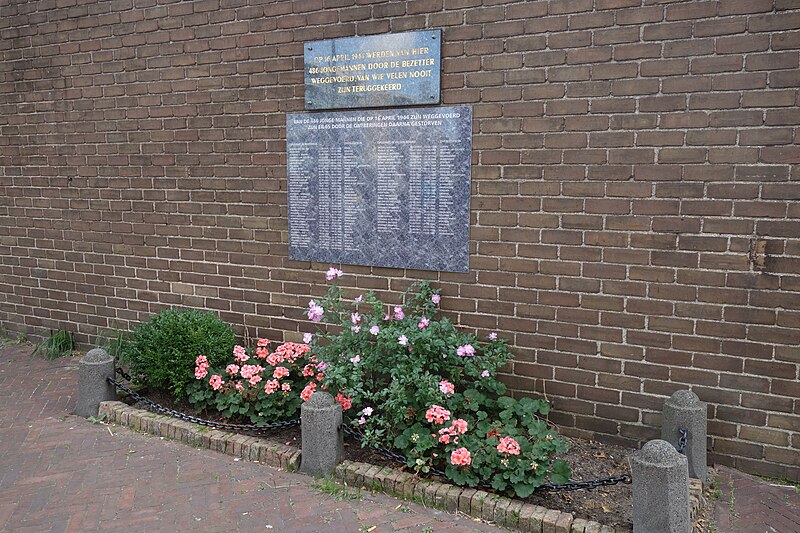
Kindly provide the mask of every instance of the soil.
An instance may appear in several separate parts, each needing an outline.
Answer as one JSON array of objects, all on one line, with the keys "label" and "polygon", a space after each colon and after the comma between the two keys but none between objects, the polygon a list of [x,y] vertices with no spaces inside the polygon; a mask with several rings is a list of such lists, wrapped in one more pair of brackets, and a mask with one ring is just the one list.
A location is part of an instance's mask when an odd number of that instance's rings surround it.
[{"label": "soil", "polygon": [[[571,513],[576,517],[595,521],[615,528],[617,532],[632,531],[632,493],[630,484],[620,483],[612,486],[557,492],[537,491],[523,501],[544,507]],[[568,438],[571,450],[561,458],[569,463],[572,473],[571,482],[599,479],[630,473],[629,464],[630,450],[614,445],[574,438]],[[345,439],[345,459],[401,469],[405,467],[369,448],[362,448],[359,441],[346,434]],[[147,395],[151,400],[179,411],[214,420],[210,413],[198,413],[185,400],[176,402],[167,394],[154,392]],[[289,429],[277,430],[262,438],[290,446],[300,447],[301,434],[299,426]],[[148,409],[144,403],[138,404],[128,401],[138,408]]]}]

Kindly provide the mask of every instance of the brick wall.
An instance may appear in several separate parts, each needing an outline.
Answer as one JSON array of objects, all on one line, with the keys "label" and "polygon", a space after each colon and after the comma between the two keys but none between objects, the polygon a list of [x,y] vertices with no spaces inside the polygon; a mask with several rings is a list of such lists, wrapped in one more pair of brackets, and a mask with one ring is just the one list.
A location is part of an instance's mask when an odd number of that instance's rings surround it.
[{"label": "brick wall", "polygon": [[505,379],[517,393],[545,393],[555,406],[554,420],[565,433],[635,444],[657,436],[663,399],[677,389],[690,387],[709,404],[711,460],[754,472],[800,479],[800,134],[800,7],[796,0],[564,0],[538,1],[454,0],[304,0],[273,2],[250,0],[42,0],[2,2],[0,17],[0,321],[8,334],[43,335],[50,328],[69,326],[87,344],[102,330],[128,326],[167,306],[212,308],[246,334],[292,339],[309,328],[302,312],[309,298],[324,293],[323,265],[288,261],[284,113],[303,110],[302,42],[311,40],[432,28],[443,28],[443,103],[474,106],[471,271],[463,275],[345,266],[353,290],[373,289],[392,302],[413,279],[432,279],[444,289],[443,307],[456,322],[483,335],[494,329],[513,343],[515,358]]}]

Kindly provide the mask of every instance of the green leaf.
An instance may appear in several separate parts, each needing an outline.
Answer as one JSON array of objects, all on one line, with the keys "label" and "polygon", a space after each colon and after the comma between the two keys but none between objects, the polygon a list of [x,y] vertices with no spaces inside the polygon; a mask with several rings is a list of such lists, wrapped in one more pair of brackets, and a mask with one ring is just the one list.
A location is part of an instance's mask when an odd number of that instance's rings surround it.
[{"label": "green leaf", "polygon": [[562,460],[554,460],[550,476],[551,482],[558,484],[564,483],[568,482],[571,474],[569,466],[567,462]]},{"label": "green leaf", "polygon": [[409,446],[409,439],[404,435],[406,434],[402,434],[400,435],[399,435],[395,438],[394,443],[395,447],[402,450],[408,448]]},{"label": "green leaf", "polygon": [[512,485],[517,497],[521,498],[525,498],[531,495],[534,491],[538,485],[530,483],[519,482],[517,483],[513,483]]},{"label": "green leaf", "polygon": [[513,409],[517,404],[516,400],[510,397],[504,396],[497,399],[497,404],[499,408],[504,410]]}]

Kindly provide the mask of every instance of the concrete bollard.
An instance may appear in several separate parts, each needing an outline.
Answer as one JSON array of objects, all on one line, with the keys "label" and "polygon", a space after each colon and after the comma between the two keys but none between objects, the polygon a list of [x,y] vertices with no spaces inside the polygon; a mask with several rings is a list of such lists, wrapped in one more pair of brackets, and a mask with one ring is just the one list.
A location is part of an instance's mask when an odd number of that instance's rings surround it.
[{"label": "concrete bollard", "polygon": [[654,440],[646,443],[642,449],[631,456],[631,469],[633,488],[633,533],[690,533],[691,529],[689,498],[688,468],[686,457],[678,453],[670,443],[662,440]]},{"label": "concrete bollard", "polygon": [[332,475],[336,466],[341,462],[344,453],[342,423],[342,408],[329,393],[320,391],[312,394],[311,398],[301,406],[301,460],[300,471],[315,476],[328,476]]},{"label": "concrete bollard", "polygon": [[707,433],[707,404],[699,400],[698,396],[694,392],[687,390],[679,390],[674,393],[665,401],[663,409],[663,418],[661,438],[679,449],[680,429],[685,429],[688,433],[688,439],[684,451],[688,462],[689,476],[698,479],[705,483],[707,475],[707,451],[706,447]]},{"label": "concrete bollard", "polygon": [[79,362],[78,396],[75,414],[86,418],[98,416],[99,403],[117,399],[115,387],[107,382],[108,377],[114,377],[115,371],[114,359],[103,349],[96,348],[89,351]]}]

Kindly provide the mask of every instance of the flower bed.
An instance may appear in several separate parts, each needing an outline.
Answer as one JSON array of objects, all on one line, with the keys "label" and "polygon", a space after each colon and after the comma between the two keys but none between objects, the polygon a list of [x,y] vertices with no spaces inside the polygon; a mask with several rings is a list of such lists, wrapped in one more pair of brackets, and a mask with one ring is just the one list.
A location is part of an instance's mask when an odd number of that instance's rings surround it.
[{"label": "flower bed", "polygon": [[[450,512],[458,512],[520,531],[540,533],[544,531],[576,531],[598,533],[630,532],[630,527],[615,528],[574,516],[569,513],[547,508],[535,503],[514,500],[484,491],[454,486],[435,480],[421,478],[388,465],[384,466],[350,460],[346,460],[335,469],[334,477],[347,484],[380,491]],[[147,433],[184,442],[193,446],[206,448],[247,460],[295,471],[300,465],[300,450],[292,446],[276,442],[271,439],[251,437],[215,430],[128,406],[120,402],[102,402],[99,416],[104,420]]]},{"label": "flower bed", "polygon": [[188,387],[189,399],[199,409],[213,408],[226,418],[240,418],[256,424],[296,417],[300,406],[317,389],[330,391],[341,405],[347,422],[362,431],[365,443],[394,449],[407,458],[407,466],[417,473],[441,472],[457,485],[488,488],[524,498],[545,482],[562,483],[570,479],[567,462],[552,457],[567,450],[567,443],[547,421],[550,404],[540,399],[505,397],[505,389],[496,372],[512,357],[505,342],[492,332],[484,341],[459,331],[446,318],[437,317],[440,293],[424,282],[406,291],[403,305],[386,306],[371,292],[348,299],[337,282],[344,272],[332,267],[325,276],[331,285],[323,300],[309,302],[307,313],[310,320],[320,326],[316,334],[306,333],[302,344],[283,343],[270,353],[269,341],[260,338],[255,348],[235,347],[232,360],[224,368],[213,368],[204,355],[196,357],[195,382]]}]

